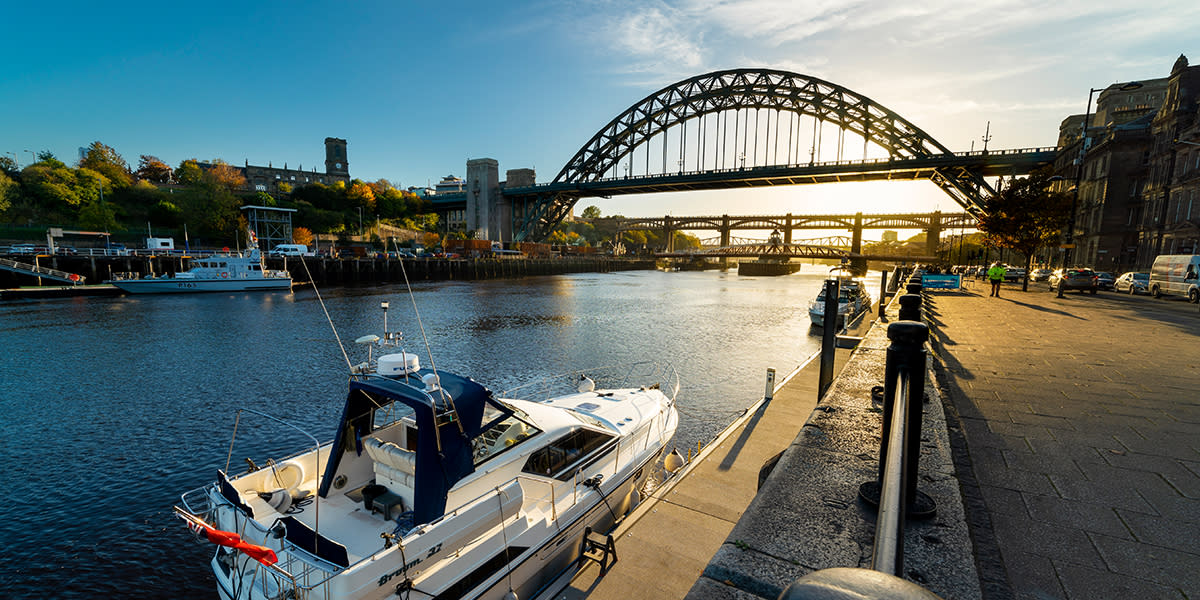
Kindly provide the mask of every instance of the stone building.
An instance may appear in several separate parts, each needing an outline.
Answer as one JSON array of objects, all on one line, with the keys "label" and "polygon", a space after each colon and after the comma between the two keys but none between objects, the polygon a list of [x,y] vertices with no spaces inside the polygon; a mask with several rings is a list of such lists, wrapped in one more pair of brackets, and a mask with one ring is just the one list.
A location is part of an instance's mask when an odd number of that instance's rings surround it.
[{"label": "stone building", "polygon": [[261,191],[276,195],[280,194],[279,185],[287,182],[292,188],[315,183],[332,185],[338,182],[349,183],[350,179],[348,170],[347,143],[345,139],[326,137],[325,142],[325,172],[318,172],[315,167],[307,171],[300,164],[294,169],[289,169],[286,162],[282,168],[274,168],[271,162],[266,167],[249,165],[247,160],[244,167],[237,167],[246,179],[246,188],[255,191]]},{"label": "stone building", "polygon": [[1173,66],[1168,82],[1166,97],[1151,124],[1153,143],[1150,159],[1152,166],[1150,184],[1145,194],[1146,208],[1143,212],[1139,234],[1138,253],[1140,267],[1148,268],[1157,254],[1191,254],[1200,249],[1200,171],[1200,66],[1189,66],[1187,58],[1181,55]]},{"label": "stone building", "polygon": [[1084,136],[1084,115],[1070,115],[1060,124],[1059,143],[1061,150],[1055,162],[1055,173],[1064,177],[1055,187],[1068,192],[1078,180],[1073,262],[1107,271],[1147,270],[1158,254],[1200,253],[1200,66],[1189,66],[1186,56],[1179,56],[1168,77],[1137,82],[1138,87],[1117,83],[1099,92],[1095,114],[1088,117]]}]

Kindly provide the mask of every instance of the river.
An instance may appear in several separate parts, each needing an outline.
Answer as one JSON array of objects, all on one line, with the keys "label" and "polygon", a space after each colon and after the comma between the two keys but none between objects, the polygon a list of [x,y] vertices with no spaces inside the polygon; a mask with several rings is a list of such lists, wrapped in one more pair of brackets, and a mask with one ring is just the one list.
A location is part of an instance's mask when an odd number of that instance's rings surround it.
[{"label": "river", "polygon": [[[212,481],[225,462],[236,408],[248,407],[279,416],[328,441],[343,403],[348,367],[314,289],[306,288],[290,293],[218,294],[92,298],[0,304],[2,442],[0,456],[10,491],[0,506],[0,536],[5,558],[0,565],[0,587],[8,598],[216,598],[208,563],[213,548],[194,541],[170,509],[181,493]],[[785,375],[819,348],[819,335],[810,329],[807,311],[828,267],[806,265],[803,272],[787,277],[740,277],[735,273],[642,271],[467,282],[423,282],[414,285],[411,300],[403,285],[322,289],[320,295],[353,363],[366,359],[354,338],[382,331],[381,301],[390,301],[389,329],[404,331],[408,350],[427,360],[413,306],[415,300],[437,368],[471,376],[497,391],[543,376],[589,367],[652,360],[671,363],[681,377],[679,447],[684,450],[712,437],[762,395],[768,366]],[[243,432],[253,449],[275,452],[297,449],[302,442],[251,429]]]}]

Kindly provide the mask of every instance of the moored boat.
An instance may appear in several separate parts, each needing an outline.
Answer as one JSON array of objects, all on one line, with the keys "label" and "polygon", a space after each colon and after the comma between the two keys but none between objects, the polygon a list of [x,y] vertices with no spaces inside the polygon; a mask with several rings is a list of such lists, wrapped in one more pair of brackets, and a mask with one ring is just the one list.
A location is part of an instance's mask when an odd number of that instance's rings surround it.
[{"label": "moored boat", "polygon": [[126,292],[136,294],[159,293],[222,292],[290,290],[292,286],[292,279],[288,271],[267,269],[257,243],[257,237],[250,231],[250,244],[246,251],[239,254],[225,253],[194,259],[189,270],[172,274],[140,276],[129,273],[115,273],[113,279],[104,281]]},{"label": "moored boat", "polygon": [[[831,275],[838,280],[838,302],[836,327],[841,328],[871,308],[872,299],[863,281],[852,276],[850,272],[838,267]],[[819,327],[824,326],[826,295],[826,289],[823,284],[816,298],[809,306],[809,313],[811,325]]]},{"label": "moored boat", "polygon": [[761,254],[753,261],[742,261],[738,263],[738,274],[749,276],[778,276],[791,274],[800,271],[802,264],[797,261],[792,261],[790,256],[786,255],[786,247],[778,230],[774,230],[770,235],[765,253]]},{"label": "moored boat", "polygon": [[[184,494],[176,512],[206,539],[217,544],[211,564],[222,599],[292,598],[337,599],[382,598],[397,594],[409,598],[534,598],[561,575],[578,566],[595,532],[606,532],[636,503],[640,487],[648,480],[679,422],[674,403],[679,381],[671,368],[625,371],[626,382],[598,390],[591,378],[570,377],[570,392],[532,395],[546,386],[531,385],[498,395],[470,378],[422,367],[417,356],[401,350],[352,367],[347,397],[330,443],[314,443],[292,454],[229,476],[228,461],[213,483]],[[364,336],[359,343],[394,347],[399,338],[385,331],[383,338]],[[238,421],[253,415],[287,423],[244,408]]]}]

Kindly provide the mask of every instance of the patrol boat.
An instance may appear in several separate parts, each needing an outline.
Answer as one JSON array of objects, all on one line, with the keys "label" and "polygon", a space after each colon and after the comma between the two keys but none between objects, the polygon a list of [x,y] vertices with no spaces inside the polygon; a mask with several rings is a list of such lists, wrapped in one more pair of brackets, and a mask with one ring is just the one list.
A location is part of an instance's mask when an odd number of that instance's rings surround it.
[{"label": "patrol boat", "polygon": [[292,280],[289,272],[281,270],[270,270],[266,268],[253,230],[250,230],[248,250],[240,254],[223,253],[193,260],[189,270],[172,275],[142,276],[132,273],[115,273],[113,279],[104,282],[133,294],[156,293],[222,292],[281,290],[291,290]]},{"label": "patrol boat", "polygon": [[[488,387],[466,377],[422,367],[417,356],[403,351],[370,359],[371,347],[394,345],[399,335],[361,337],[357,341],[368,346],[368,361],[351,368],[349,391],[332,439],[230,475],[228,459],[215,482],[184,494],[175,509],[200,539],[217,544],[210,564],[222,599],[533,598],[592,555],[605,566],[616,559],[614,540],[603,535],[638,501],[641,490],[677,427],[678,377],[671,368],[650,368],[646,363],[624,373],[644,383],[597,390],[591,377],[572,376],[567,394],[532,394],[547,387],[542,382],[496,396]],[[235,424],[253,415],[286,425],[286,422],[246,408]]]}]

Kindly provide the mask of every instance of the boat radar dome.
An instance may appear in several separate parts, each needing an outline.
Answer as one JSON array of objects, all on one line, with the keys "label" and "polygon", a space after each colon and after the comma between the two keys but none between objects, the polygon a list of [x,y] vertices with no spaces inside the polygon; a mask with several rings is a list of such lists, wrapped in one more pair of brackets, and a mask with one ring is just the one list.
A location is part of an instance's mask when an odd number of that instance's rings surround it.
[{"label": "boat radar dome", "polygon": [[435,373],[429,373],[421,377],[421,380],[425,387],[425,392],[430,392],[439,389],[440,385],[440,379]]},{"label": "boat radar dome", "polygon": [[418,355],[412,353],[403,352],[380,356],[377,361],[377,373],[386,376],[393,376],[406,375],[414,373],[420,368]]}]

